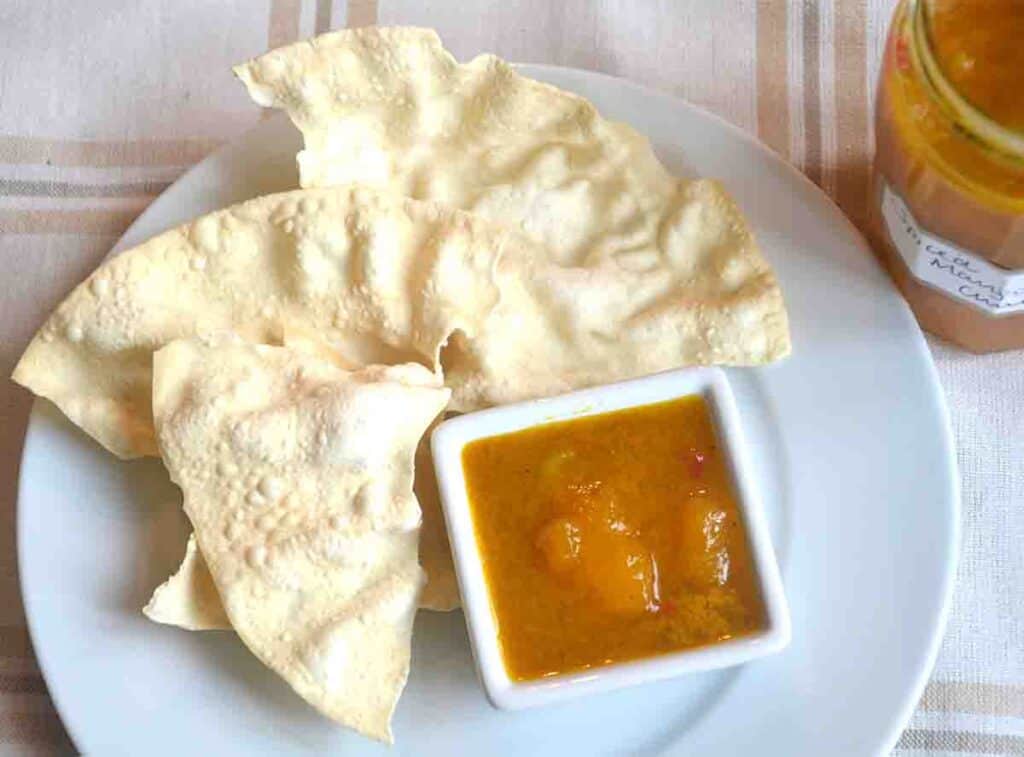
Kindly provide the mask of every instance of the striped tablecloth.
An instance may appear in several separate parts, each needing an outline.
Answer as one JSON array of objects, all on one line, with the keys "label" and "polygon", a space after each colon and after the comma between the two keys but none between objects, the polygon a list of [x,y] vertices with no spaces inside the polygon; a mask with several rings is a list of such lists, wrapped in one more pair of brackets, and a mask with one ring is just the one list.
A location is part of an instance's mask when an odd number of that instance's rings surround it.
[{"label": "striped tablecloth", "polygon": [[[871,95],[892,0],[559,0],[248,0],[136,2],[125,0],[5,0],[0,6],[0,373],[8,375],[34,329],[70,287],[93,268],[136,215],[175,178],[219,144],[240,134],[261,116],[228,72],[229,66],[271,47],[330,28],[378,23],[433,25],[460,58],[489,50],[515,61],[554,63],[603,71],[681,95],[756,134],[824,188],[857,224],[864,223],[871,146]],[[972,357],[933,342],[933,350],[949,397],[958,443],[965,505],[963,555],[951,621],[934,676],[898,748],[898,753],[1024,754],[1024,354]],[[32,657],[19,595],[14,551],[15,483],[30,396],[7,381],[0,386],[0,753],[71,751]]]}]

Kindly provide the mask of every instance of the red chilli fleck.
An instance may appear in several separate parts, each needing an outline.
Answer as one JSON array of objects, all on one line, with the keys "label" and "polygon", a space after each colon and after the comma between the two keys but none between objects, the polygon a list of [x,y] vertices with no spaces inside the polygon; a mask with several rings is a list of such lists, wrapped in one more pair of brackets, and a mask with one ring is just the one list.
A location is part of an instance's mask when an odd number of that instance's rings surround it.
[{"label": "red chilli fleck", "polygon": [[895,54],[897,66],[901,72],[909,70],[911,62],[908,44],[902,36],[897,39],[895,47]]},{"label": "red chilli fleck", "polygon": [[689,462],[689,471],[691,476],[695,478],[699,478],[703,476],[706,456],[699,452],[693,450],[693,455]]}]

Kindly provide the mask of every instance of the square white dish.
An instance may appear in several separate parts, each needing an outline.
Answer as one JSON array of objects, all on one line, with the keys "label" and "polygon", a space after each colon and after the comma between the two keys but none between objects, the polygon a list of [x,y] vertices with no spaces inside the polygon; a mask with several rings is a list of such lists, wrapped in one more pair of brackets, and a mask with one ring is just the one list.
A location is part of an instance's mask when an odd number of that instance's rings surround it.
[{"label": "square white dish", "polygon": [[[755,479],[744,441],[739,411],[724,372],[716,368],[690,368],[578,391],[556,397],[502,406],[453,418],[436,427],[431,439],[433,458],[474,657],[480,679],[491,703],[500,709],[518,709],[664,679],[688,673],[738,665],[782,650],[792,638],[789,612]],[[462,463],[463,448],[473,441],[546,424],[662,402],[690,395],[700,395],[706,402],[730,473],[732,486],[748,539],[754,570],[766,613],[766,628],[752,634],[696,648],[530,681],[516,681],[510,678],[503,662],[496,619],[492,609],[479,545],[476,537]]]}]

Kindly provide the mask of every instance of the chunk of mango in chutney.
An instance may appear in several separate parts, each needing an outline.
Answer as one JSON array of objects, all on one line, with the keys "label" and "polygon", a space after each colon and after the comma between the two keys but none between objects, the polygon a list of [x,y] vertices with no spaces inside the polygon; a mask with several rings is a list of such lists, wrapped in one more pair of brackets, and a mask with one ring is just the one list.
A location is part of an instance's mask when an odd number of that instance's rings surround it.
[{"label": "chunk of mango in chutney", "polygon": [[678,571],[694,584],[704,586],[723,586],[729,581],[730,564],[727,537],[728,515],[727,508],[706,492],[690,498],[676,511],[673,526],[677,542],[676,558]]},{"label": "chunk of mango in chutney", "polygon": [[579,515],[554,519],[540,529],[536,543],[546,569],[555,577],[586,593],[605,611],[617,613],[637,613],[658,611],[658,589],[656,562],[653,555],[638,538],[613,529],[610,522]]},{"label": "chunk of mango in chutney", "polygon": [[571,576],[580,566],[580,556],[582,536],[582,529],[579,523],[570,518],[559,518],[546,524],[540,529],[536,541],[536,545],[541,556],[544,567],[555,576],[561,578]]}]

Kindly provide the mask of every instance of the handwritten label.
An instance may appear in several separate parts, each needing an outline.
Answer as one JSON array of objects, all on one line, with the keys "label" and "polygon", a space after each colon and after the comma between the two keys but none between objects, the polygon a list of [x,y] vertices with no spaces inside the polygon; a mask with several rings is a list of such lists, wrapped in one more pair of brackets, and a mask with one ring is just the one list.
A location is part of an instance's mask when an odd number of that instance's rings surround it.
[{"label": "handwritten label", "polygon": [[926,232],[918,224],[903,200],[886,185],[883,190],[881,210],[891,238],[911,273],[919,280],[947,294],[957,300],[975,307],[990,315],[996,316],[1024,312],[1024,270],[1010,271],[1001,268],[974,254]]}]

